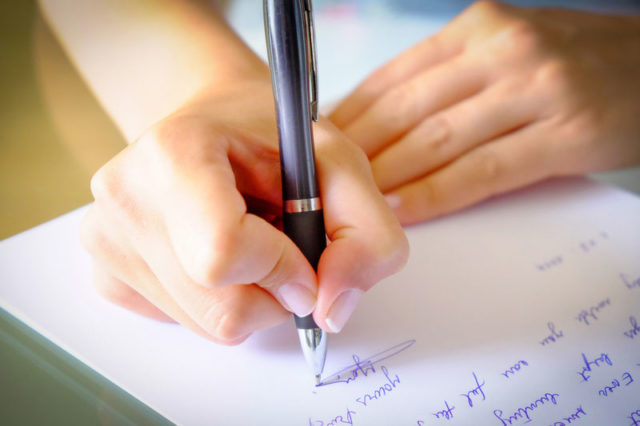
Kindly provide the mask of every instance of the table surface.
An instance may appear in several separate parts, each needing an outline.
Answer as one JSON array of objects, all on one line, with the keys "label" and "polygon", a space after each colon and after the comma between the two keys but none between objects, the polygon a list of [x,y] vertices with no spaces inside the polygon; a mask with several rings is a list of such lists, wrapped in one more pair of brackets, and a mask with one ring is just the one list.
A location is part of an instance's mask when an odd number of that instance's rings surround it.
[{"label": "table surface", "polygon": [[[3,47],[3,64],[0,68],[0,87],[4,95],[0,108],[0,240],[53,218],[91,201],[88,183],[91,175],[106,161],[125,146],[125,142],[77,74],[39,16],[32,2],[4,2],[0,15],[0,43]],[[0,310],[0,382],[5,384],[0,392],[0,420],[6,424],[91,424],[100,423],[119,424],[162,423],[160,417],[120,389],[55,346],[4,311]],[[374,68],[432,32],[470,3],[466,0],[432,1],[421,0],[357,1],[315,0],[319,52],[321,103],[338,99]],[[264,57],[264,45],[261,8],[256,0],[243,0],[232,3],[229,12],[230,20],[253,49]],[[567,0],[544,3],[597,10],[640,11],[640,6],[636,0],[600,1]],[[640,193],[640,167],[596,175],[597,179]],[[513,1],[519,5],[533,2]],[[351,43],[344,43],[344,37],[349,37]]]}]

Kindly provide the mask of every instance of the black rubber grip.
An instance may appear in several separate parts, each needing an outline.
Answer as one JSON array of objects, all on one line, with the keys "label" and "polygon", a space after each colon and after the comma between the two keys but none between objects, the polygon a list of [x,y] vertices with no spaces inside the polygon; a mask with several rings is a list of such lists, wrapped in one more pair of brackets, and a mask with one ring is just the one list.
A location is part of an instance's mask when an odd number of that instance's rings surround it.
[{"label": "black rubber grip", "polygon": [[[284,213],[283,222],[285,234],[298,246],[313,268],[317,271],[318,262],[322,253],[326,247],[326,236],[322,209],[314,211],[295,213]],[[318,328],[311,315],[304,317],[295,316],[296,326],[300,329]]]}]

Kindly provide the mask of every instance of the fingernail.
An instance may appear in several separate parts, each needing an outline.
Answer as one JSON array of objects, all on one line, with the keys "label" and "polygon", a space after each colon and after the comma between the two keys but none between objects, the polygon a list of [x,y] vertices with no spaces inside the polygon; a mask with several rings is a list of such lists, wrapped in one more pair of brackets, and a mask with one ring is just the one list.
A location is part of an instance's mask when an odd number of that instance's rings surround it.
[{"label": "fingernail", "polygon": [[342,292],[334,302],[329,311],[325,321],[333,333],[340,332],[355,309],[357,304],[363,293],[363,291],[356,289],[353,289]]},{"label": "fingernail", "polygon": [[278,289],[278,293],[283,302],[286,303],[290,310],[297,315],[302,317],[310,314],[316,306],[316,297],[305,287],[299,284],[285,284]]},{"label": "fingernail", "polygon": [[384,196],[387,203],[394,210],[401,206],[402,200],[400,196],[396,194],[388,194]]}]

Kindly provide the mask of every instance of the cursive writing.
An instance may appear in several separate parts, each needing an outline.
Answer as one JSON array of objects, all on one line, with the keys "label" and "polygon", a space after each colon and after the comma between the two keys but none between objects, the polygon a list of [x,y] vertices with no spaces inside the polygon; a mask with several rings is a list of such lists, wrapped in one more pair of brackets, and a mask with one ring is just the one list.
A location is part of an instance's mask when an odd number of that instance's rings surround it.
[{"label": "cursive writing", "polygon": [[632,420],[632,422],[630,426],[640,426],[640,409],[638,409],[632,412],[631,412],[628,418]]},{"label": "cursive writing", "polygon": [[632,289],[636,287],[640,287],[640,277],[635,278],[631,278],[627,275],[621,272],[620,276],[627,289]]},{"label": "cursive writing", "polygon": [[510,425],[521,420],[526,419],[523,423],[531,422],[531,413],[540,407],[550,402],[554,405],[557,405],[557,399],[560,394],[547,392],[544,395],[530,403],[528,403],[517,409],[512,414],[507,417],[504,417],[504,411],[497,409],[493,411],[495,417],[500,421],[503,426]]},{"label": "cursive writing", "polygon": [[605,307],[610,305],[610,299],[608,298],[600,302],[596,305],[582,311],[577,315],[576,319],[578,322],[582,322],[589,327],[591,320],[598,320],[598,316],[596,315],[599,311]]},{"label": "cursive writing", "polygon": [[551,426],[564,426],[572,424],[574,421],[578,420],[582,417],[587,415],[587,414],[582,407],[583,406],[579,406],[576,411],[569,416],[568,417],[564,417],[561,421],[557,421],[552,424]]},{"label": "cursive writing", "polygon": [[395,389],[400,383],[400,377],[396,374],[394,378],[391,378],[387,369],[385,366],[381,366],[381,370],[386,378],[386,383],[377,388],[371,393],[366,393],[362,396],[355,399],[356,402],[366,407],[371,401],[380,399],[384,397]]},{"label": "cursive writing", "polygon": [[580,371],[576,373],[582,378],[582,381],[587,382],[591,377],[590,373],[592,372],[594,368],[598,368],[604,365],[612,366],[614,364],[607,353],[603,353],[590,362],[583,352],[582,355],[583,365]]},{"label": "cursive writing", "polygon": [[474,371],[472,374],[476,385],[473,389],[466,393],[460,395],[466,397],[469,407],[473,407],[473,402],[472,395],[475,396],[481,395],[483,401],[487,399],[482,388],[485,384],[485,380],[480,384],[476,375]]},{"label": "cursive writing", "polygon": [[452,419],[454,415],[453,412],[455,408],[455,406],[449,406],[448,402],[444,400],[445,408],[436,412],[431,414],[434,416],[438,419],[443,418],[447,420],[448,420]]},{"label": "cursive writing", "polygon": [[408,340],[377,353],[365,359],[361,359],[357,354],[352,356],[354,363],[346,367],[335,373],[333,373],[324,378],[316,387],[331,385],[339,383],[349,383],[355,380],[359,377],[367,376],[376,372],[375,364],[387,359],[404,351],[413,345],[417,341],[413,340]]},{"label": "cursive writing", "polygon": [[548,321],[547,326],[550,332],[551,333],[539,342],[543,346],[556,342],[560,338],[564,337],[563,332],[561,331],[556,330],[555,324],[553,322],[549,322]]},{"label": "cursive writing", "polygon": [[328,421],[317,420],[313,420],[309,417],[309,426],[334,426],[342,424],[346,424],[353,425],[353,419],[352,415],[357,413],[355,411],[351,410],[347,407],[346,415],[339,415]]},{"label": "cursive writing", "polygon": [[514,365],[502,373],[501,374],[508,378],[512,375],[513,375],[518,371],[524,366],[528,366],[529,365],[526,361],[522,360],[520,360]]},{"label": "cursive writing", "polygon": [[545,271],[552,268],[557,266],[563,263],[563,256],[559,255],[558,255],[535,265],[537,270],[540,271]]},{"label": "cursive writing", "polygon": [[630,385],[634,380],[629,372],[624,372],[621,378],[622,383],[617,379],[612,380],[611,385],[608,385],[598,391],[598,394],[603,397],[606,397],[613,392],[616,388],[620,388],[624,385],[625,387]]},{"label": "cursive writing", "polygon": [[631,316],[630,315],[629,320],[632,327],[632,328],[627,331],[624,332],[624,335],[629,338],[632,339],[637,336],[640,332],[640,327],[635,317]]}]

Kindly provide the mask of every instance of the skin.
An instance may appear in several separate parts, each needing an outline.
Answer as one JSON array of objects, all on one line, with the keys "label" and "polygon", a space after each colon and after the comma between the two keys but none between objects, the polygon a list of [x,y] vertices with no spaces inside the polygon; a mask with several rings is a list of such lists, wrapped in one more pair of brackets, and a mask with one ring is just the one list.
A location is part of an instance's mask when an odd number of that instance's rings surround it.
[{"label": "skin", "polygon": [[343,327],[362,294],[376,283],[401,268],[408,257],[408,244],[400,225],[377,188],[365,154],[324,117],[314,128],[318,172],[328,240],[316,273],[295,245],[280,231],[282,205],[277,137],[270,78],[266,67],[229,29],[212,6],[184,1],[134,1],[82,2],[55,0],[41,2],[41,8],[79,70],[131,144],[102,167],[91,180],[91,188],[95,198],[82,225],[81,240],[94,259],[94,282],[99,292],[113,302],[144,315],[163,320],[173,320],[218,343],[231,345],[242,342],[253,332],[274,326],[291,318],[291,311],[303,316],[312,312],[317,323],[327,331],[337,332]]},{"label": "skin", "polygon": [[492,196],[524,186],[549,177],[580,174],[634,165],[640,163],[640,18],[636,16],[610,16],[555,9],[523,9],[484,0],[474,4],[451,22],[441,31],[400,55],[376,71],[339,105],[330,117],[349,137],[363,148],[369,157],[376,182],[403,224],[411,224],[455,211]]}]

